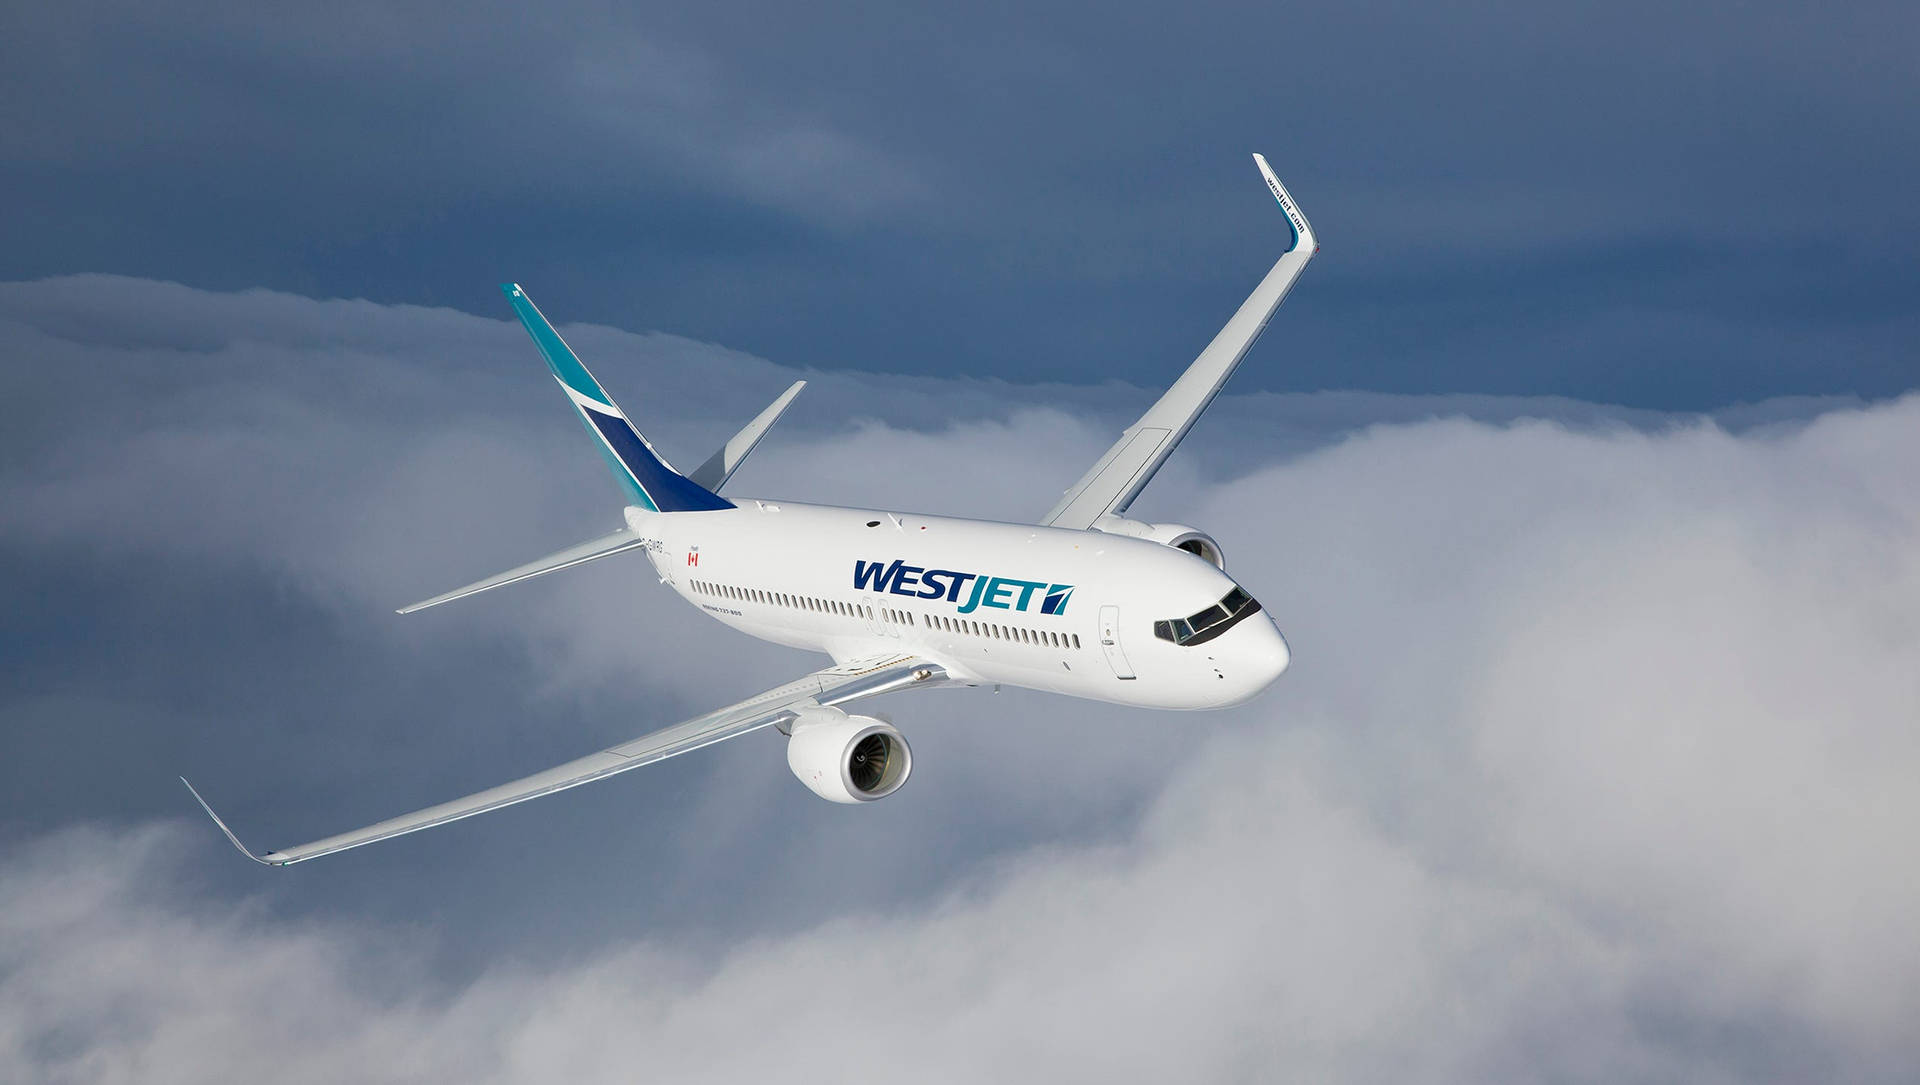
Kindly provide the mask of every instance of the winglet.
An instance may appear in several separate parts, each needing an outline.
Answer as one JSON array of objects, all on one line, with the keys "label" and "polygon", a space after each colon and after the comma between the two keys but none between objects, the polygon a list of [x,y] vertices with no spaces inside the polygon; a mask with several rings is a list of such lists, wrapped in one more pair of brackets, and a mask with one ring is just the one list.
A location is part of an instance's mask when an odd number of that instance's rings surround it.
[{"label": "winglet", "polygon": [[1311,227],[1262,154],[1254,153],[1253,157],[1267,184],[1288,218],[1294,234],[1294,244],[1291,250],[1310,246],[1316,253],[1319,247]]},{"label": "winglet", "polygon": [[256,855],[246,848],[232,831],[182,775],[181,781],[206,813],[236,849],[250,860],[262,865],[275,866],[282,865]]}]

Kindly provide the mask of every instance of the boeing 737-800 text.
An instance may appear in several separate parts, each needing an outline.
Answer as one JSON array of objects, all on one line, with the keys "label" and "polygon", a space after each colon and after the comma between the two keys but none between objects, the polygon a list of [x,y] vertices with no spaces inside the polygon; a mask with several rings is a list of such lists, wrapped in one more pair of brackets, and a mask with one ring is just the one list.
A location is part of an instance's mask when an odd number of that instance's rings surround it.
[{"label": "boeing 737-800 text", "polygon": [[341,834],[255,856],[194,791],[194,796],[237,848],[263,865],[287,865],[453,821],[614,775],[770,725],[786,733],[789,766],[807,787],[835,803],[869,802],[897,791],[913,768],[908,743],[890,722],[847,712],[847,706],[878,695],[947,684],[1020,686],[1121,704],[1173,709],[1208,709],[1240,704],[1269,686],[1289,666],[1288,646],[1268,613],[1225,573],[1220,547],[1196,528],[1126,519],[1130,505],[1217,394],[1318,249],[1307,221],[1261,155],[1254,158],[1290,224],[1291,245],[1222,330],[1167,392],[1137,420],[1036,525],[720,496],[726,482],[804,385],[798,382],[692,473],[677,472],[640,434],[517,284],[504,287],[509,300],[628,497],[622,530],[403,609],[403,614],[607,556],[640,550],[665,584],[701,612],[757,638],[827,654],[834,664],[739,703],[507,784]]}]

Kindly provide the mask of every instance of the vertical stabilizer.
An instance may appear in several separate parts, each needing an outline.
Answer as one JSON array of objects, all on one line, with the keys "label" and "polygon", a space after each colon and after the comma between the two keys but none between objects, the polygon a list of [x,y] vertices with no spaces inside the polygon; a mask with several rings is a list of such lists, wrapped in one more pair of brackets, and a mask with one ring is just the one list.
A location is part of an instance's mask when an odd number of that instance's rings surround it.
[{"label": "vertical stabilizer", "polygon": [[704,511],[732,508],[732,503],[677,472],[642,436],[517,284],[506,284],[501,288],[586,426],[632,504],[659,512]]}]

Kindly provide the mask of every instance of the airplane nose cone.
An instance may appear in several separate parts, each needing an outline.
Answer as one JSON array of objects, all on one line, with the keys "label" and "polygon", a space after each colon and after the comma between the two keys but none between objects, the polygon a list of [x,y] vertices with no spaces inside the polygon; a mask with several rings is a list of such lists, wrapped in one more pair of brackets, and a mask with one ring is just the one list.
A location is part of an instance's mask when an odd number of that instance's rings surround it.
[{"label": "airplane nose cone", "polygon": [[1288,669],[1291,659],[1290,648],[1275,624],[1261,614],[1252,620],[1242,622],[1218,642],[1221,650],[1216,664],[1227,693],[1216,704],[1221,707],[1241,704],[1267,688]]},{"label": "airplane nose cone", "polygon": [[1263,676],[1262,687],[1277,679],[1288,669],[1291,659],[1290,647],[1274,622],[1268,621],[1243,623],[1257,628],[1257,635],[1250,638],[1249,652],[1251,668]]}]

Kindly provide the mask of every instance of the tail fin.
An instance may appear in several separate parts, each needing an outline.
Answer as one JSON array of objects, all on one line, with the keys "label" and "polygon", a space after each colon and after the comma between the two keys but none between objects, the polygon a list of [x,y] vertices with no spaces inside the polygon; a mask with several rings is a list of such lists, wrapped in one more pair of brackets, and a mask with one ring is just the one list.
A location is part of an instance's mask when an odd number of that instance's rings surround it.
[{"label": "tail fin", "polygon": [[661,512],[702,511],[732,508],[733,504],[677,472],[635,428],[517,284],[503,284],[504,293],[595,440],[619,483],[634,505]]}]

